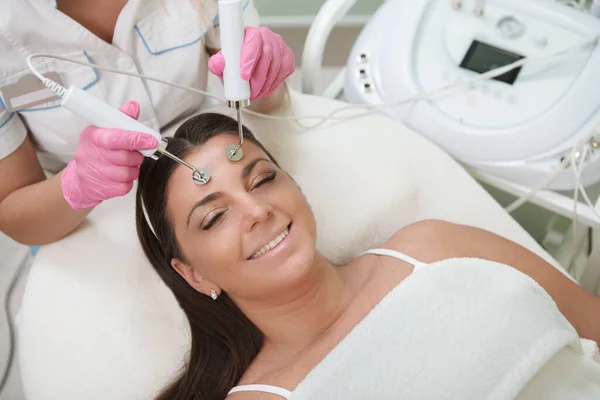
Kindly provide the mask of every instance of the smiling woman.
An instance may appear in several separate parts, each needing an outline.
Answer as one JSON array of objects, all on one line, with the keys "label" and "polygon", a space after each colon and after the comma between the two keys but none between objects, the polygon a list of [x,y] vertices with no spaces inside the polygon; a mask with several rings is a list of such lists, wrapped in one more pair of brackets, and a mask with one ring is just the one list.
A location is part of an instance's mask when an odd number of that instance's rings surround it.
[{"label": "smiling woman", "polygon": [[[136,201],[136,224],[143,250],[186,314],[191,329],[191,348],[185,367],[176,380],[157,397],[161,400],[251,400],[335,398],[354,399],[439,398],[512,398],[521,390],[533,395],[527,398],[556,399],[528,384],[551,369],[538,360],[558,363],[557,357],[566,356],[589,373],[590,381],[576,383],[576,390],[587,395],[566,398],[600,398],[600,366],[585,356],[579,337],[600,341],[600,301],[533,253],[490,232],[440,221],[422,221],[402,228],[378,249],[372,249],[343,265],[335,266],[316,250],[316,222],[306,198],[294,180],[283,171],[266,149],[245,129],[244,160],[233,162],[226,157],[224,149],[237,142],[237,122],[221,114],[202,114],[187,120],[170,140],[168,150],[191,164],[208,168],[213,178],[205,185],[194,185],[188,170],[167,158],[142,162]],[[563,393],[573,382],[554,378],[551,393]],[[464,357],[466,351],[477,357]]]},{"label": "smiling woman", "polygon": [[[214,186],[227,185],[229,180],[215,165],[208,165],[206,158],[199,159],[199,147],[212,141],[236,140],[237,122],[221,114],[203,114],[189,120],[180,127],[174,138],[170,139],[168,147],[171,153],[188,161],[195,160],[195,164],[209,167],[213,178],[210,183],[201,188],[195,185],[189,178],[189,173],[180,169],[177,164],[164,157],[152,162],[144,162],[141,166],[137,196],[136,216],[138,233],[147,256],[161,277],[173,292],[191,324],[192,344],[189,363],[181,375],[158,399],[196,398],[209,399],[224,398],[227,392],[237,381],[261,348],[263,339],[261,333],[244,315],[226,293],[216,287],[206,283],[188,266],[191,260],[198,260],[220,252],[223,246],[229,246],[233,237],[227,237],[233,218],[225,214],[231,206],[222,189],[214,192]],[[260,177],[253,176],[254,189],[272,180],[273,172],[277,164],[269,154],[248,130],[244,128],[244,136],[247,142],[253,143],[264,156],[244,165],[239,175],[241,181],[246,181],[258,164],[265,164]],[[178,191],[176,196],[168,196],[169,187],[180,185],[188,190]],[[225,159],[222,145],[209,148],[217,148],[215,156]],[[218,268],[223,262],[212,263],[208,259],[202,265]],[[228,167],[240,169],[241,164],[235,164]],[[231,247],[231,255],[240,255]],[[170,222],[183,220],[183,224]],[[249,154],[244,160],[251,159]]]},{"label": "smiling woman", "polygon": [[[263,335],[240,309],[240,303],[247,306],[246,315],[269,293],[275,295],[284,293],[304,276],[314,279],[313,267],[315,256],[316,231],[314,218],[307,202],[294,180],[281,170],[275,160],[248,130],[244,129],[245,144],[243,161],[233,162],[227,159],[223,150],[230,144],[238,142],[237,122],[224,115],[209,113],[196,116],[182,125],[168,144],[169,152],[193,164],[208,168],[212,177],[209,183],[199,186],[190,181],[188,171],[166,158],[142,163],[137,196],[137,229],[145,252],[153,265],[175,295],[190,321],[193,339],[189,365],[179,379],[162,394],[161,399],[191,398],[206,399],[222,399],[238,381],[263,345]],[[182,393],[195,393],[193,398]]]}]

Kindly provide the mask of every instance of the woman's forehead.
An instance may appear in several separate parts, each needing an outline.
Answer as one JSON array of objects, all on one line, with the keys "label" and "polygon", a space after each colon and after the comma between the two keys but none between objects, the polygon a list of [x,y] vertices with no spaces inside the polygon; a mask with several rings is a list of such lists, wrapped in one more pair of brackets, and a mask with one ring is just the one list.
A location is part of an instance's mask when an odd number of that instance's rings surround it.
[{"label": "woman's forehead", "polygon": [[196,198],[221,189],[232,183],[241,182],[243,169],[250,163],[258,159],[268,159],[267,155],[257,146],[249,141],[245,141],[243,145],[244,157],[238,161],[232,161],[227,156],[226,149],[228,145],[238,143],[238,137],[232,134],[221,134],[212,138],[189,153],[184,160],[198,168],[207,168],[212,178],[203,186],[195,183],[192,178],[192,171],[183,166],[178,165],[172,175],[167,189],[170,195]]},{"label": "woman's forehead", "polygon": [[[238,161],[232,161],[227,156],[227,147],[231,145],[236,145],[240,142],[237,134],[218,134],[211,138],[206,142],[191,151],[184,159],[198,168],[207,168],[211,167],[216,168],[223,166],[230,166],[235,167],[248,162],[246,156]],[[262,150],[252,142],[245,140],[242,146],[244,155],[267,156]]]}]

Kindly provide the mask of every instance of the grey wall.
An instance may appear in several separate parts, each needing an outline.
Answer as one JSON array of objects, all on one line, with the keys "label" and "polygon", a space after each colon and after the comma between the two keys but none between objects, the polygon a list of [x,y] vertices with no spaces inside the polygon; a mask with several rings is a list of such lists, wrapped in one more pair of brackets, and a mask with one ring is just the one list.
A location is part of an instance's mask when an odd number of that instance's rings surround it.
[{"label": "grey wall", "polygon": [[[287,16],[310,15],[315,15],[321,6],[326,1],[322,0],[255,0],[255,4],[260,14],[266,16]],[[371,15],[384,0],[359,0],[355,5],[350,12],[351,15]]]}]

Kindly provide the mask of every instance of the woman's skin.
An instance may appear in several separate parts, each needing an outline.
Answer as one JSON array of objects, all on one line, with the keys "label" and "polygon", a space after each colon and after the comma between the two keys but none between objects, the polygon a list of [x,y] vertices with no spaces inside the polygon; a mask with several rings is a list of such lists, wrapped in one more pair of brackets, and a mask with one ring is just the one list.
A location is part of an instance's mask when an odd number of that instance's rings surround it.
[{"label": "woman's skin", "polygon": [[[172,260],[173,267],[198,291],[210,297],[211,288],[218,293],[224,290],[265,336],[265,345],[242,378],[240,384],[263,383],[293,389],[348,333],[382,298],[412,272],[413,266],[396,259],[371,255],[361,256],[342,266],[335,266],[316,251],[316,228],[313,214],[300,189],[293,180],[275,166],[259,148],[248,142],[244,145],[244,159],[235,163],[225,157],[225,148],[237,140],[234,135],[218,135],[189,155],[185,160],[196,166],[208,168],[212,177],[207,185],[198,186],[193,183],[188,169],[179,166],[169,182],[167,211],[186,260]],[[600,299],[594,297],[543,260],[524,248],[487,231],[440,221],[423,221],[403,228],[380,247],[397,250],[427,263],[455,257],[477,257],[510,265],[533,278],[552,296],[561,311],[582,337],[600,341]],[[289,226],[289,234],[276,248],[255,259],[248,258]],[[278,396],[256,392],[243,392],[230,395],[227,399],[279,399]]]}]

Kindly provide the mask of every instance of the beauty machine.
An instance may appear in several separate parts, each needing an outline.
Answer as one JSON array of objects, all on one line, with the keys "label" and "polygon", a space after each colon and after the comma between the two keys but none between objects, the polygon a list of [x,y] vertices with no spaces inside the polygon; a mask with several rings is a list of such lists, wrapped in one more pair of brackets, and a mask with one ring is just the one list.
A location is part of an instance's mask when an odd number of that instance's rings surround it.
[{"label": "beauty machine", "polygon": [[[549,186],[554,189],[573,189],[576,185],[576,177],[563,161],[582,138],[591,134],[600,121],[600,46],[596,43],[600,29],[600,20],[591,14],[554,1],[542,0],[418,0],[388,0],[380,7],[357,39],[349,56],[344,88],[345,97],[353,103],[376,105],[398,104],[385,108],[385,112],[436,143],[462,163],[527,186],[535,186],[560,169]],[[590,150],[583,154],[575,152],[573,158],[585,157],[580,179],[584,186],[600,181],[600,155],[597,141],[590,140]],[[513,64],[515,67],[492,79],[471,80],[492,70]],[[405,99],[443,87],[451,88],[419,101],[401,102]]]}]

